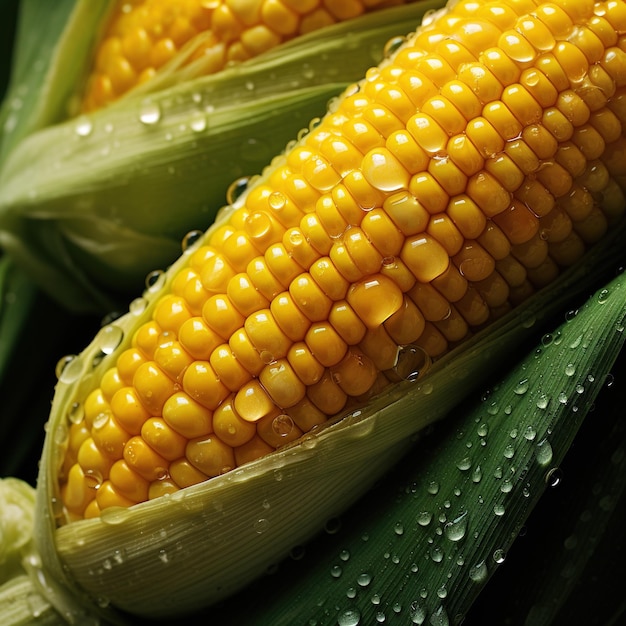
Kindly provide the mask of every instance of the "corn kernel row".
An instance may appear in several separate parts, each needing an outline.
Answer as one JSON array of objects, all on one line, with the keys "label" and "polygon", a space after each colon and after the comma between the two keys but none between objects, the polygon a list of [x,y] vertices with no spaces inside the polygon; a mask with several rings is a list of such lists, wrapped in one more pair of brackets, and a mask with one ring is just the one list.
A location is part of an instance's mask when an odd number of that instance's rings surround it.
[{"label": "corn kernel row", "polygon": [[466,0],[422,30],[332,106],[328,114],[271,166],[263,182],[252,187],[241,206],[196,249],[145,323],[84,403],[84,421],[72,425],[60,483],[68,519],[96,516],[108,506],[127,506],[201,482],[275,450],[383,389],[391,381],[409,377],[401,358],[408,354],[422,363],[434,359],[553,280],[563,268],[575,263],[624,211],[626,92],[626,3],[614,0],[604,3],[565,0],[529,6],[519,15],[520,4],[501,0],[480,3]]}]

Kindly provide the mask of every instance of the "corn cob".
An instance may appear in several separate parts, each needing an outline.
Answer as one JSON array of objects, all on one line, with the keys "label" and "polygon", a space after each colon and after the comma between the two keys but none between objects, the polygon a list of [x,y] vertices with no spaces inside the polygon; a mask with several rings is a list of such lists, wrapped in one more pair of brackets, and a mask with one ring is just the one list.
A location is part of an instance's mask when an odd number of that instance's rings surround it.
[{"label": "corn cob", "polygon": [[88,79],[83,104],[84,112],[93,111],[113,101],[137,85],[144,83],[154,77],[159,69],[175,58],[180,50],[189,44],[194,47],[185,62],[200,61],[203,65],[202,73],[209,74],[217,72],[229,64],[246,60],[295,37],[338,22],[356,17],[369,11],[403,4],[412,0],[231,0],[171,2],[167,0],[119,0],[94,58],[94,67]]},{"label": "corn cob", "polygon": [[624,3],[561,2],[523,5],[498,1],[482,3],[464,1],[432,19],[330,107],[329,113],[268,169],[261,181],[251,187],[228,217],[206,233],[156,305],[151,319],[136,330],[131,343],[79,407],[80,419],[73,419],[58,482],[67,520],[93,517],[110,506],[126,507],[210,479],[283,446],[383,389],[388,383],[414,374],[413,358],[421,368],[552,281],[562,269],[576,262],[621,216],[623,209],[624,108],[626,7]]}]

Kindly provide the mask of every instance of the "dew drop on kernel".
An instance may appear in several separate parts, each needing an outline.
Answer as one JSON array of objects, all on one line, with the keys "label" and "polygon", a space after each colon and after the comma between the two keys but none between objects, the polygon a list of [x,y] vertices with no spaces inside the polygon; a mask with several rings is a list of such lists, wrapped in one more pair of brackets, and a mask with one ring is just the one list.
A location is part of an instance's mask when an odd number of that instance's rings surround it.
[{"label": "dew drop on kernel", "polygon": [[269,195],[268,199],[268,203],[271,208],[276,211],[280,210],[284,207],[286,203],[286,199],[284,195],[279,191],[275,191]]},{"label": "dew drop on kernel", "polygon": [[398,350],[395,364],[392,370],[403,380],[412,381],[416,380],[424,374],[429,368],[431,364],[430,357],[423,348],[410,344],[409,345],[401,346]]},{"label": "dew drop on kernel", "polygon": [[272,429],[274,433],[280,437],[285,437],[289,435],[292,431],[294,427],[294,423],[292,419],[289,415],[285,414],[281,414],[274,418],[272,422]]}]

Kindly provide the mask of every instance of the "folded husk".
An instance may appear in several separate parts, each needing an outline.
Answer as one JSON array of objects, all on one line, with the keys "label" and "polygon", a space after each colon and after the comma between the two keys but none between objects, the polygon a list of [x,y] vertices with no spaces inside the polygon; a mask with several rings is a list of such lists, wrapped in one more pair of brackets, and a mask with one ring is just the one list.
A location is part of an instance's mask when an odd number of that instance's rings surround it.
[{"label": "folded husk", "polygon": [[[271,455],[219,477],[169,496],[126,509],[107,509],[99,519],[87,520],[56,528],[56,516],[60,514],[56,490],[56,474],[67,431],[67,415],[73,403],[81,401],[118,353],[128,346],[134,327],[149,316],[160,289],[145,292],[143,304],[105,328],[89,347],[71,363],[56,391],[38,478],[36,543],[42,559],[42,577],[60,586],[66,613],[78,602],[78,611],[102,611],[109,620],[124,623],[126,613],[153,618],[176,616],[216,602],[241,588],[322,527],[325,521],[343,511],[395,462],[411,443],[412,436],[441,417],[506,361],[519,345],[536,331],[540,321],[582,290],[588,289],[620,252],[623,224],[580,262],[541,293],[434,364],[417,382],[397,384],[363,408]],[[110,328],[122,330],[123,338],[111,355],[103,356],[103,340],[114,335]],[[187,253],[159,280],[159,288],[167,289],[169,280],[186,261]],[[58,601],[60,591],[50,591],[50,602]],[[226,209],[216,224],[227,218],[231,209]]]},{"label": "folded husk", "polygon": [[[16,129],[5,139],[0,174],[0,245],[20,262],[52,295],[73,310],[107,310],[139,292],[148,271],[168,265],[180,254],[179,240],[190,230],[206,229],[225,200],[227,187],[239,177],[258,173],[302,128],[303,123],[323,114],[330,99],[380,61],[386,41],[418,25],[424,12],[442,4],[441,0],[427,0],[374,12],[297,38],[247,62],[207,77],[191,77],[173,68],[153,84],[128,94],[112,105],[88,115],[67,119],[67,111],[89,56],[89,49],[108,6],[107,1],[78,0],[61,38],[52,51],[48,70],[40,76],[45,88],[36,91],[29,85],[20,108],[13,110],[22,82],[16,79],[4,106],[4,115]],[[41,1],[30,0],[27,5],[42,8]],[[20,62],[16,74],[22,77],[25,63]],[[32,113],[33,99],[41,103]]]}]

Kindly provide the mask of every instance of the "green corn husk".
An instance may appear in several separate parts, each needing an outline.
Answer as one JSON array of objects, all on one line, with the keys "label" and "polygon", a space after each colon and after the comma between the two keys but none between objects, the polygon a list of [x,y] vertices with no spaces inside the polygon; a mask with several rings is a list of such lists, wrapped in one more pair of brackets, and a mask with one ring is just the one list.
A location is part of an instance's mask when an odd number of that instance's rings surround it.
[{"label": "green corn husk", "polygon": [[[513,563],[508,555],[516,539],[538,501],[564,479],[561,465],[587,413],[591,410],[624,343],[626,315],[626,276],[620,275],[596,292],[579,310],[569,310],[565,322],[543,334],[534,347],[496,384],[486,387],[470,405],[459,405],[429,438],[422,439],[379,488],[373,490],[341,520],[342,528],[320,538],[291,561],[222,608],[221,624],[277,625],[306,624],[312,625],[397,623],[410,624],[551,624],[545,598],[565,593],[561,566],[539,557],[531,567]],[[613,499],[624,487],[623,447],[613,454],[607,468],[615,477],[616,491],[591,496],[603,504],[582,502],[583,520],[565,544],[556,544],[556,550],[568,552],[568,574],[590,556],[583,532],[594,536],[613,510]],[[516,567],[516,584],[499,588],[506,601],[502,607],[490,596],[480,621],[463,621],[474,600],[500,568]],[[511,603],[524,606],[529,598],[523,591],[534,586],[536,595],[528,613],[511,611]],[[575,526],[577,515],[561,516],[554,510],[555,523]],[[577,484],[569,507],[576,511],[581,484]],[[554,568],[553,579],[539,575]],[[589,475],[595,485],[604,477]],[[575,536],[581,542],[576,550],[572,544]],[[596,512],[604,507],[604,521]],[[535,535],[542,532],[541,526],[534,529]],[[590,623],[573,620],[565,623]]]},{"label": "green corn husk", "polygon": [[302,121],[324,114],[327,102],[381,60],[386,41],[418,24],[424,12],[442,4],[440,0],[425,0],[408,5],[374,12],[298,38],[251,60],[212,76],[198,77],[173,67],[158,80],[129,94],[105,109],[86,116],[68,118],[95,36],[112,3],[107,0],[64,0],[53,7],[41,0],[24,0],[13,79],[0,119],[5,131],[0,154],[0,246],[17,259],[43,287],[70,309],[106,311],[140,291],[147,272],[168,266],[179,254],[181,238],[190,230],[206,229],[225,200],[228,186],[238,178],[259,172],[302,129]]}]

